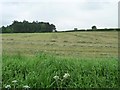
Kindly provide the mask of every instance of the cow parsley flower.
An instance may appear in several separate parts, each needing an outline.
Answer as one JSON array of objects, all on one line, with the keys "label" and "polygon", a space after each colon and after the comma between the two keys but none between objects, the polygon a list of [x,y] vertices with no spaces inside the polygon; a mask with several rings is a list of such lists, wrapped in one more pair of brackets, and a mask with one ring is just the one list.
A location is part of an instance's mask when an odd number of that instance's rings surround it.
[{"label": "cow parsley flower", "polygon": [[11,86],[10,85],[6,85],[5,88],[11,88]]},{"label": "cow parsley flower", "polygon": [[64,79],[66,79],[71,76],[70,75],[69,73],[65,73],[63,76]]},{"label": "cow parsley flower", "polygon": [[59,76],[54,76],[53,78],[56,80],[60,79],[59,78]]},{"label": "cow parsley flower", "polygon": [[17,80],[14,80],[11,82],[16,83],[17,83]]},{"label": "cow parsley flower", "polygon": [[28,85],[26,85],[22,87],[25,88],[27,89],[30,88]]}]

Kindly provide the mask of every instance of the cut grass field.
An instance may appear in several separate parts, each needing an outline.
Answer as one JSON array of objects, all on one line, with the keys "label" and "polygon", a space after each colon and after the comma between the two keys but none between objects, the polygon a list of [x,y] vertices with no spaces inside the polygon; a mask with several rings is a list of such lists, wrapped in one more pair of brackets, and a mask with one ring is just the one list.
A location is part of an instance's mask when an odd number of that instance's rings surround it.
[{"label": "cut grass field", "polygon": [[[79,88],[89,88],[93,87],[98,88],[107,88],[109,87],[116,88],[119,86],[118,77],[118,32],[114,31],[110,31],[112,32],[74,32],[52,33],[30,33],[22,34],[24,33],[14,34],[4,34],[2,35],[3,45],[3,64],[2,68],[3,72],[3,79],[2,77],[3,83],[3,87],[10,84],[12,87],[14,86],[12,82],[13,80],[17,80],[18,81],[16,85],[17,88],[21,88],[25,85],[29,85],[32,88],[52,88],[56,87]],[[63,76],[65,73],[69,73],[70,76],[66,79],[64,81]],[[56,81],[53,77],[57,75],[60,79]]]},{"label": "cut grass field", "polygon": [[16,53],[20,53],[28,55],[33,55],[38,52],[41,51],[49,53],[53,53],[55,55],[64,56],[87,57],[105,57],[118,56],[118,32],[113,31],[111,32],[72,32],[54,33],[28,33],[22,34],[24,33],[14,34],[3,34],[2,41],[3,39],[3,53],[13,54]]}]

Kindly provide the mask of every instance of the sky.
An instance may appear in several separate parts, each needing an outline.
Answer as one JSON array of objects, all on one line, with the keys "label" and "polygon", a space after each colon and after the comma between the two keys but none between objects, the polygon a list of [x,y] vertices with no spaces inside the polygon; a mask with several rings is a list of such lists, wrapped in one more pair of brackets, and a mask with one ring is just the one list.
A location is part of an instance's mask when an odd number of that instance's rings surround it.
[{"label": "sky", "polygon": [[30,22],[35,21],[44,22],[48,22],[55,25],[58,31],[71,30],[75,28],[82,29],[89,29],[94,25],[98,27],[96,28],[117,28],[118,26],[118,4],[119,0],[20,0],[22,1],[14,0],[2,0],[0,4],[0,14],[2,17],[0,20],[2,21],[0,26],[6,26],[12,24],[12,23],[14,20],[21,21],[26,20]]}]

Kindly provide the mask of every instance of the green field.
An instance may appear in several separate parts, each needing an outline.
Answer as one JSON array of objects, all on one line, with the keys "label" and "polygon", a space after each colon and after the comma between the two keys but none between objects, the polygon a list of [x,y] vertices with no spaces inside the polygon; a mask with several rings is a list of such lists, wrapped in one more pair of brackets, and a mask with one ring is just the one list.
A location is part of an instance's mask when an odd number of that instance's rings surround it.
[{"label": "green field", "polygon": [[[50,33],[28,33],[22,34],[24,33],[8,34],[3,34],[2,37],[3,57],[3,68],[2,66],[3,73],[2,71],[3,79],[3,87],[10,84],[13,88],[14,86],[12,82],[13,80],[17,80],[18,82],[16,84],[16,88],[20,88],[24,86],[24,85],[28,85],[32,88],[51,88],[58,87],[63,88],[61,87],[78,88],[85,88],[95,87],[97,88],[102,87],[100,88],[112,87],[116,88],[119,86],[118,83],[118,32],[114,31],[110,31],[112,32],[72,32]],[[66,79],[63,79],[63,75],[68,72],[70,76]],[[60,79],[59,78],[56,82],[53,77],[57,75]]]}]

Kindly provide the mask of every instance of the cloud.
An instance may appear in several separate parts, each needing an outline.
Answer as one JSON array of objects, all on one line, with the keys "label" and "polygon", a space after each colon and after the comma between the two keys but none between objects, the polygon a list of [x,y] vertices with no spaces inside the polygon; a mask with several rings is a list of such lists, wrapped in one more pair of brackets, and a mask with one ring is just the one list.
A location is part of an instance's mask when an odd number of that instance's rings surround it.
[{"label": "cloud", "polygon": [[97,10],[104,9],[104,5],[107,5],[105,3],[101,2],[97,3],[99,2],[87,2],[83,3],[80,7],[82,10]]},{"label": "cloud", "polygon": [[46,3],[50,2],[54,2],[56,3],[59,2],[57,3],[63,2],[64,3],[73,2],[71,3],[75,2],[79,3],[77,2],[118,2],[120,0],[17,0],[19,1],[13,0],[3,0],[0,2],[18,2],[16,3],[23,2],[46,2],[44,3],[48,2]]},{"label": "cloud", "polygon": [[[17,20],[20,21],[27,20],[31,22],[34,21],[43,21],[52,23],[56,25],[58,30],[61,30],[72,29],[76,27],[81,28],[91,28],[91,25],[96,25],[100,28],[111,27],[117,27],[117,19],[118,15],[117,8],[117,0],[100,0],[102,1],[94,0],[81,0],[83,1],[77,0],[38,0],[24,0],[18,1],[14,0],[8,1],[9,0],[4,0],[2,3],[2,9],[3,7],[2,14],[2,23],[3,25],[7,25],[11,24],[13,20]],[[115,1],[116,1],[116,2],[112,2]]]}]

